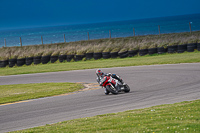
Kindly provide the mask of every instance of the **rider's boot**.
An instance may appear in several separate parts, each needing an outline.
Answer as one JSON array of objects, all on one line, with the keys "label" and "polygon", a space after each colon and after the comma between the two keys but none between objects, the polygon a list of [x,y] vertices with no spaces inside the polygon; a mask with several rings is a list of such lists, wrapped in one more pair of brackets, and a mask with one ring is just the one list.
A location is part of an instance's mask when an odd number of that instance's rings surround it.
[{"label": "rider's boot", "polygon": [[120,81],[122,84],[122,85],[126,85],[126,84],[121,78]]},{"label": "rider's boot", "polygon": [[118,80],[123,84],[121,85],[126,85],[126,83],[121,79]]}]

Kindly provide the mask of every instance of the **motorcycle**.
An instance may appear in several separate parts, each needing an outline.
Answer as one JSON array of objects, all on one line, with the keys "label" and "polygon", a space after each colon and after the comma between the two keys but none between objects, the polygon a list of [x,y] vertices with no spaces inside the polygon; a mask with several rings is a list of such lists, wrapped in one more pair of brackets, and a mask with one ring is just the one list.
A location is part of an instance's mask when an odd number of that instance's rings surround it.
[{"label": "motorcycle", "polygon": [[113,78],[109,75],[110,76],[105,76],[103,80],[104,82],[102,86],[103,87],[107,89],[107,91],[112,93],[113,94],[118,94],[119,92],[123,92],[127,93],[130,92],[130,87],[126,84],[125,83],[123,84],[118,80],[114,78]]}]

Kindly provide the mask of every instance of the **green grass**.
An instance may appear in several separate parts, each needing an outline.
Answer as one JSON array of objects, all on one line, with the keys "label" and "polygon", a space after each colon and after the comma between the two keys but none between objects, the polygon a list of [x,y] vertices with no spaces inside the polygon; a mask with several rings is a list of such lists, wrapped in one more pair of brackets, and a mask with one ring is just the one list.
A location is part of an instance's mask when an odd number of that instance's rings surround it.
[{"label": "green grass", "polygon": [[33,99],[50,96],[56,95],[63,94],[80,90],[81,89],[85,87],[81,84],[75,83],[37,83],[35,84],[24,84],[6,85],[0,85],[0,104],[10,103],[13,102],[20,101],[24,100]]},{"label": "green grass", "polygon": [[15,132],[29,133],[28,132],[34,133],[32,132],[46,132],[55,133],[53,132],[61,133],[65,132],[69,133],[85,132],[111,132],[118,133],[116,132],[133,133],[149,133],[164,132],[162,133],[169,132],[177,133],[179,132],[183,133],[200,132],[200,99],[195,101],[190,101],[173,104],[163,105],[142,109],[133,110],[117,113],[108,114],[72,120],[67,121],[49,125],[18,131]]},{"label": "green grass", "polygon": [[26,66],[10,68],[0,68],[0,76],[9,75],[25,74],[34,73],[54,72],[61,71],[79,70],[83,69],[102,68],[120,67],[131,66],[147,65],[164,64],[168,64],[187,63],[193,63],[200,62],[200,51],[196,51],[194,52],[190,52],[192,53],[187,52],[179,54],[178,53],[172,54],[166,54],[158,55],[158,54],[143,56],[130,57],[122,59],[119,58],[115,59],[107,59],[93,60],[85,61],[73,62],[57,63],[51,64],[51,63],[43,65],[44,64],[36,65]]}]

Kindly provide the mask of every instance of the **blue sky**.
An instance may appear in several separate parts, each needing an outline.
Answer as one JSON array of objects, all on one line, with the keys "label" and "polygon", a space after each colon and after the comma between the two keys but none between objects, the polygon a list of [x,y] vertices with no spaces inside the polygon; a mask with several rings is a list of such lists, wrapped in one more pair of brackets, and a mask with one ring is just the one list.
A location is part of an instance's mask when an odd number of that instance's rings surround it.
[{"label": "blue sky", "polygon": [[112,21],[131,20],[136,19],[149,18],[180,15],[200,13],[200,0],[138,0],[0,0],[0,30],[5,29],[21,28],[36,27],[50,26],[89,23],[105,22]]}]

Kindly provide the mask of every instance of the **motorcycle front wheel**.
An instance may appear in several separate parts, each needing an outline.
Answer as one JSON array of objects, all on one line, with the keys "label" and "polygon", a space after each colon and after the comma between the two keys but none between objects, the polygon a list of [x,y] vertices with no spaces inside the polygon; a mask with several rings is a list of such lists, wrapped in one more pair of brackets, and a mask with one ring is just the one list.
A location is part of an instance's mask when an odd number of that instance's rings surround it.
[{"label": "motorcycle front wheel", "polygon": [[107,84],[106,89],[113,94],[116,94],[114,95],[118,94],[118,92],[115,87],[108,85]]}]

